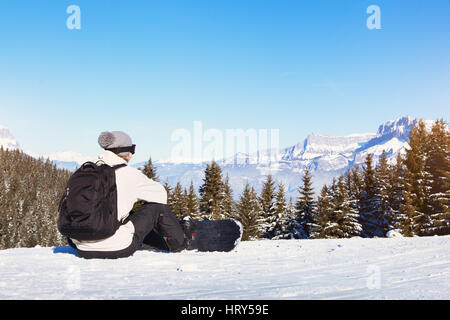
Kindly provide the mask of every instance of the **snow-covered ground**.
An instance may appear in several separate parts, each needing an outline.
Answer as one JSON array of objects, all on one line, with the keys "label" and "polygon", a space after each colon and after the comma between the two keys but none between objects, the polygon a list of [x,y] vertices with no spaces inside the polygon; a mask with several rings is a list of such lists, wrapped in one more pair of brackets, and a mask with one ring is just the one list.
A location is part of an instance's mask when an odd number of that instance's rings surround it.
[{"label": "snow-covered ground", "polygon": [[42,248],[43,247],[11,249],[0,251],[0,299],[227,299],[433,299],[450,299],[450,236],[438,237],[406,238],[261,241],[243,242],[231,253],[204,253],[189,251],[174,253],[138,251],[132,257],[116,260],[87,260],[77,257],[70,247]]}]

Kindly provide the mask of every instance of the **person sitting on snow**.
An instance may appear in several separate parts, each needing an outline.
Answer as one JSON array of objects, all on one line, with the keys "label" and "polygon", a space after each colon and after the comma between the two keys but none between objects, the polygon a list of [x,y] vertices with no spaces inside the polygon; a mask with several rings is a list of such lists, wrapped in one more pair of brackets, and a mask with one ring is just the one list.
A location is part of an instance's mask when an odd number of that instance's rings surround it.
[{"label": "person sitting on snow", "polygon": [[[98,139],[98,143],[103,149],[95,162],[102,162],[110,166],[126,164],[115,171],[117,191],[117,214],[121,224],[112,236],[99,240],[82,241],[68,238],[69,245],[75,248],[80,256],[87,259],[96,258],[105,258],[110,259],[127,257],[132,255],[139,249],[148,245],[172,252],[177,252],[187,248],[189,240],[185,233],[186,227],[182,226],[167,204],[167,193],[165,189],[160,183],[148,178],[139,170],[127,165],[135,152],[135,148],[129,135],[120,131],[102,132]],[[130,214],[135,203],[140,200],[146,201],[144,205]]]}]

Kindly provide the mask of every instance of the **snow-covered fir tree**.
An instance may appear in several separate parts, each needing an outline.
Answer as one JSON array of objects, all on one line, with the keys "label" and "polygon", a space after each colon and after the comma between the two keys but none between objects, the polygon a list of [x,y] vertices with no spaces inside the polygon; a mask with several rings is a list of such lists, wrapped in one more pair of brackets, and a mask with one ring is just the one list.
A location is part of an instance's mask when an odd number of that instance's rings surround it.
[{"label": "snow-covered fir tree", "polygon": [[375,168],[375,196],[377,200],[377,209],[378,211],[377,216],[379,217],[381,224],[380,226],[382,234],[385,235],[390,229],[389,225],[389,221],[394,213],[391,204],[391,195],[392,189],[390,175],[391,169],[387,161],[387,157],[384,149],[380,158]]},{"label": "snow-covered fir tree", "polygon": [[159,181],[159,177],[157,175],[157,170],[155,166],[154,166],[150,157],[148,161],[148,162],[145,163],[143,168],[141,170],[147,177],[155,181]]},{"label": "snow-covered fir tree", "polygon": [[450,234],[450,142],[450,133],[444,120],[436,120],[429,134],[428,145],[424,169],[425,173],[424,180],[427,195],[425,199],[425,206],[424,210],[430,218],[431,226],[424,228],[423,233],[427,235],[439,235]]},{"label": "snow-covered fir tree", "polygon": [[404,188],[402,192],[402,201],[400,205],[399,210],[405,218],[402,225],[398,226],[401,230],[401,234],[408,237],[415,236],[417,235],[417,231],[413,229],[413,225],[414,219],[416,212],[416,208],[414,204],[413,189],[408,179],[405,180]]},{"label": "snow-covered fir tree", "polygon": [[235,218],[236,216],[236,205],[234,200],[233,199],[233,192],[229,182],[229,178],[228,174],[227,174],[224,181],[224,190],[223,194],[224,194],[222,206],[223,208],[223,212],[222,214],[224,219],[231,218]]},{"label": "snow-covered fir tree", "polygon": [[338,238],[350,238],[356,236],[360,236],[362,229],[362,227],[359,221],[359,212],[357,204],[357,199],[352,198],[348,191],[343,174],[337,179],[337,193],[335,197],[332,202],[332,207],[338,227],[335,229],[338,236]]},{"label": "snow-covered fir tree", "polygon": [[278,191],[276,194],[274,204],[274,213],[275,219],[271,222],[269,227],[267,231],[268,237],[272,239],[281,239],[287,233],[289,222],[289,220],[295,218],[288,215],[288,204],[286,200],[286,196],[284,184],[280,181],[278,184]]},{"label": "snow-covered fir tree", "polygon": [[[405,194],[411,202],[411,204],[414,208],[414,214],[410,217],[411,221],[411,231],[412,235],[426,235],[425,230],[432,226],[431,218],[427,211],[426,202],[427,192],[425,182],[426,173],[425,172],[426,153],[429,143],[429,138],[423,120],[410,131],[409,147],[406,151],[405,161],[407,172],[407,187],[409,195]],[[411,211],[412,207],[408,209]]]},{"label": "snow-covered fir tree", "polygon": [[167,195],[167,205],[171,207],[173,203],[172,194],[172,188],[169,183],[167,178],[163,185],[164,189],[165,188]]},{"label": "snow-covered fir tree", "polygon": [[172,192],[171,195],[172,202],[171,205],[172,212],[176,215],[178,219],[182,219],[185,214],[183,210],[184,208],[185,210],[185,198],[184,196],[182,187],[180,182],[178,182]]},{"label": "snow-covered fir tree", "polygon": [[363,228],[361,235],[364,237],[384,237],[385,233],[384,229],[385,224],[383,216],[379,209],[379,199],[377,191],[375,172],[373,165],[372,155],[368,154],[365,160],[365,164],[363,168],[363,185],[361,193],[360,206],[360,221]]},{"label": "snow-covered fir tree", "polygon": [[275,182],[270,174],[268,174],[262,188],[261,193],[259,197],[260,202],[262,211],[262,215],[260,218],[259,231],[264,238],[271,238],[271,230],[276,219],[275,208]]},{"label": "snow-covered fir tree", "polygon": [[248,181],[240,197],[240,199],[237,205],[238,219],[242,223],[243,227],[243,233],[242,240],[253,240],[257,239],[261,237],[260,230],[258,226],[262,213],[262,209],[259,202],[258,197],[253,187],[249,186]]},{"label": "snow-covered fir tree", "polygon": [[212,161],[211,164],[207,164],[205,171],[205,176],[203,180],[203,184],[199,187],[200,201],[200,210],[201,216],[205,219],[215,220],[223,218],[223,209],[224,189],[224,185],[222,179],[222,174],[220,166],[214,161]]},{"label": "snow-covered fir tree", "polygon": [[[333,201],[334,199],[330,191],[326,185],[324,185],[321,190],[320,194],[317,201],[317,210],[314,216],[314,222],[310,237],[314,239],[332,238],[336,238],[338,233],[336,230],[338,226],[335,216]],[[333,184],[331,184],[335,186],[335,179]]]},{"label": "snow-covered fir tree", "polygon": [[199,200],[195,192],[195,191],[192,179],[189,187],[189,191],[185,190],[184,195],[185,202],[184,205],[184,216],[188,216],[195,220],[199,220],[200,218],[199,204]]},{"label": "snow-covered fir tree", "polygon": [[302,180],[302,184],[298,190],[299,195],[297,198],[296,206],[298,223],[301,225],[308,238],[309,236],[311,227],[314,222],[315,206],[314,195],[314,191],[312,185],[312,177],[310,173],[308,168],[306,168]]},{"label": "snow-covered fir tree", "polygon": [[[396,159],[395,165],[392,166],[390,172],[390,183],[391,189],[389,195],[389,201],[391,209],[391,213],[387,215],[386,219],[390,230],[395,230],[405,236],[409,235],[410,231],[406,231],[410,228],[409,218],[407,212],[402,210],[402,205],[404,202],[403,194],[405,190],[406,186],[406,170],[403,157],[401,153],[399,152]],[[404,206],[403,209],[407,209]]]},{"label": "snow-covered fir tree", "polygon": [[296,207],[293,200],[291,196],[287,206],[286,215],[284,215],[279,223],[282,225],[281,232],[277,235],[272,238],[273,240],[280,239],[306,239],[307,235],[304,229],[304,225],[300,223],[298,217]]}]

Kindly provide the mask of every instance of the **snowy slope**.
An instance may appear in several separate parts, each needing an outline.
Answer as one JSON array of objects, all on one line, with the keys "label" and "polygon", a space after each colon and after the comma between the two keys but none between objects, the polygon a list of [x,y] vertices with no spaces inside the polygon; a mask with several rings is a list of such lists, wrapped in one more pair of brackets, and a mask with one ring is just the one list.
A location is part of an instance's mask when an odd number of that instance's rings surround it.
[{"label": "snowy slope", "polygon": [[75,256],[71,247],[7,249],[0,252],[0,299],[238,299],[450,299],[450,235],[440,237],[404,238],[308,240],[291,240],[243,242],[231,253],[203,253],[188,251],[173,253],[138,251],[132,257],[116,260],[85,260]]}]

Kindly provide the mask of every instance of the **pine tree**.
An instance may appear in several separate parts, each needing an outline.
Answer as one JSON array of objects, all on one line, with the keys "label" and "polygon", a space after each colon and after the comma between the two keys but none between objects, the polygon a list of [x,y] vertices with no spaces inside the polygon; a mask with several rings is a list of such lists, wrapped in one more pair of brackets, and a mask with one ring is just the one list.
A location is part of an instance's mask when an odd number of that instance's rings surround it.
[{"label": "pine tree", "polygon": [[345,176],[345,180],[347,195],[350,207],[354,214],[358,214],[358,221],[360,224],[360,211],[361,189],[361,180],[360,175],[359,168],[360,167],[356,166],[347,172]]},{"label": "pine tree", "polygon": [[381,232],[384,236],[390,229],[390,220],[392,220],[393,210],[391,206],[391,193],[392,189],[390,175],[390,167],[387,161],[387,157],[384,149],[377,165],[375,169],[375,195],[377,203],[377,216],[379,217]]},{"label": "pine tree", "polygon": [[401,234],[405,236],[410,237],[417,235],[417,230],[414,230],[413,225],[414,219],[416,212],[416,206],[415,208],[412,192],[412,186],[408,183],[409,179],[405,180],[404,189],[402,192],[402,201],[400,205],[400,211],[405,218],[402,225],[400,226],[401,230]]},{"label": "pine tree", "polygon": [[[314,227],[311,233],[311,238],[316,239],[332,238],[336,238],[338,233],[336,230],[339,227],[336,220],[334,209],[333,201],[333,197],[330,193],[327,185],[324,185],[318,198],[317,203],[317,211],[314,217]],[[334,182],[335,185],[335,179]]]},{"label": "pine tree", "polygon": [[299,194],[296,205],[298,221],[302,226],[308,238],[310,234],[311,225],[314,223],[313,219],[315,207],[314,194],[312,183],[312,178],[308,168],[306,168],[302,180],[302,186],[300,186],[298,190]]},{"label": "pine tree", "polygon": [[190,217],[194,220],[200,220],[199,201],[199,200],[195,192],[194,186],[192,180],[191,181],[189,189],[189,193],[185,191],[185,208],[184,212],[185,216],[189,216]]},{"label": "pine tree", "polygon": [[294,216],[296,215],[296,211],[292,196],[291,197],[290,195],[289,200],[287,207],[287,211],[288,215]]},{"label": "pine tree", "polygon": [[429,134],[427,153],[424,168],[425,174],[424,179],[424,183],[427,196],[424,201],[425,206],[424,210],[430,218],[431,225],[424,228],[423,233],[426,235],[441,235],[450,234],[450,141],[450,134],[446,124],[443,120],[436,120]]},{"label": "pine tree", "polygon": [[278,192],[276,193],[275,200],[274,210],[276,215],[282,215],[287,213],[287,210],[288,204],[286,200],[286,194],[284,185],[281,181],[278,184]]},{"label": "pine tree", "polygon": [[[410,224],[409,217],[407,212],[411,212],[411,203],[406,204],[404,197],[404,193],[406,190],[406,168],[400,151],[397,156],[395,165],[390,171],[390,183],[391,187],[389,201],[392,210],[392,214],[388,218],[389,230],[396,230],[405,236],[409,234]],[[406,195],[410,200],[410,195],[406,194]],[[406,208],[406,212],[402,210]],[[403,203],[407,206],[402,206]]]},{"label": "pine tree", "polygon": [[238,213],[238,220],[242,223],[243,227],[243,231],[242,240],[253,240],[258,239],[260,235],[258,227],[259,219],[262,210],[258,200],[258,198],[253,188],[250,188],[248,181],[240,197],[240,199],[237,205]]},{"label": "pine tree", "polygon": [[165,188],[167,195],[167,205],[171,207],[172,207],[173,203],[172,194],[172,188],[169,183],[168,180],[167,178],[163,185],[164,189]]},{"label": "pine tree", "polygon": [[276,194],[274,204],[274,217],[275,217],[274,221],[270,221],[269,227],[267,231],[268,237],[272,239],[279,239],[283,237],[283,235],[287,233],[289,221],[290,218],[288,214],[288,205],[286,201],[286,196],[284,184],[281,181],[278,185],[278,191]]},{"label": "pine tree", "polygon": [[[409,139],[409,147],[406,151],[405,162],[407,170],[406,176],[407,180],[406,183],[410,189],[408,190],[411,203],[415,210],[414,214],[410,217],[411,223],[411,231],[412,235],[425,235],[425,229],[429,228],[432,224],[430,215],[426,207],[426,202],[427,192],[425,182],[425,165],[427,149],[429,144],[427,132],[423,121],[419,121],[418,125],[411,129]],[[412,207],[407,210],[411,211]]]},{"label": "pine tree", "polygon": [[267,175],[267,176],[262,188],[260,197],[259,198],[262,209],[261,223],[259,224],[260,232],[265,238],[270,238],[271,236],[269,229],[270,229],[272,225],[276,218],[275,213],[274,201],[275,197],[275,183],[271,175]]},{"label": "pine tree", "polygon": [[355,204],[357,200],[352,199],[349,194],[343,175],[338,177],[337,186],[337,193],[336,197],[332,203],[333,205],[334,216],[335,216],[338,227],[335,229],[338,237],[341,238],[348,238],[356,236],[360,236],[362,230],[362,226],[359,222],[359,213],[357,208]]},{"label": "pine tree", "polygon": [[179,183],[178,181],[176,186],[173,190],[171,194],[172,202],[171,206],[172,212],[176,215],[178,219],[182,219],[185,214],[186,213],[182,210],[186,208],[185,203],[185,198],[184,196],[182,187],[180,181]]},{"label": "pine tree", "polygon": [[157,170],[155,166],[154,166],[150,157],[147,163],[144,164],[144,166],[141,171],[150,179],[154,180],[155,181],[159,181],[159,179],[156,172]]},{"label": "pine tree", "polygon": [[223,209],[224,189],[224,185],[222,181],[222,175],[220,166],[214,161],[212,161],[211,164],[207,164],[205,171],[205,177],[203,180],[203,185],[199,188],[200,200],[200,209],[202,217],[205,219],[215,220],[223,218]]},{"label": "pine tree", "polygon": [[357,165],[352,169],[351,170],[351,178],[350,176],[351,183],[351,187],[349,191],[352,197],[358,200],[358,207],[360,211],[360,206],[362,198],[363,181],[362,178],[360,169],[358,165]]},{"label": "pine tree", "polygon": [[235,207],[236,205],[233,199],[233,194],[229,181],[229,177],[227,173],[224,183],[224,187],[223,208],[223,218],[227,219],[228,218],[235,218],[236,214],[236,209]]},{"label": "pine tree", "polygon": [[375,171],[373,168],[372,159],[372,155],[368,154],[365,160],[365,165],[363,169],[363,187],[361,195],[360,208],[360,218],[363,229],[361,234],[365,237],[385,237],[384,228],[384,221],[379,209],[379,205],[375,175]]},{"label": "pine tree", "polygon": [[304,225],[300,223],[298,217],[296,208],[293,201],[291,196],[287,206],[286,214],[279,223],[282,225],[282,233],[272,238],[273,240],[282,239],[306,239],[307,235],[304,229]]}]

